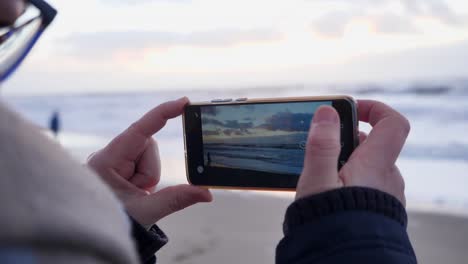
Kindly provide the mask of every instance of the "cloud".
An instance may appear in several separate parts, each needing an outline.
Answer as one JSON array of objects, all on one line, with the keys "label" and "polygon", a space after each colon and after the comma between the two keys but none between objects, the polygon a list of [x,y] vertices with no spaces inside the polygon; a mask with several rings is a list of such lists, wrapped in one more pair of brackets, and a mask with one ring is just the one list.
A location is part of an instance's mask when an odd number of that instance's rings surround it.
[{"label": "cloud", "polygon": [[249,30],[233,29],[220,29],[218,30],[204,31],[188,33],[162,32],[148,31],[125,31],[119,32],[115,31],[82,33],[76,33],[65,38],[64,41],[68,46],[71,52],[80,55],[97,57],[112,55],[117,52],[122,51],[136,51],[148,48],[163,49],[180,46],[201,47],[209,48],[234,46],[243,43],[256,43],[269,42],[281,39],[281,34],[273,30],[267,29],[253,29]]},{"label": "cloud", "polygon": [[346,26],[354,19],[366,19],[372,21],[376,33],[392,34],[415,33],[419,32],[413,21],[410,17],[389,12],[382,14],[376,14],[376,15],[361,13],[361,12],[353,14],[346,12],[332,12],[321,17],[312,24],[313,30],[321,36],[329,38],[338,38],[343,36]]},{"label": "cloud", "polygon": [[442,22],[449,25],[459,25],[464,24],[464,20],[460,15],[455,13],[445,1],[441,0],[401,0],[402,4],[409,15],[422,15],[431,16],[438,19]]},{"label": "cloud", "polygon": [[381,1],[361,0],[353,1],[337,0],[333,1],[342,4],[341,9],[326,13],[311,23],[313,31],[324,37],[334,38],[341,37],[344,33],[346,27],[353,19],[367,19],[373,22],[377,33],[394,34],[419,33],[419,31],[415,24],[415,19],[421,16],[432,17],[449,26],[457,26],[465,24],[466,19],[452,10],[448,4],[442,0],[401,0],[398,2],[402,8],[402,12],[386,11],[388,6],[395,3],[394,1],[380,0]]},{"label": "cloud", "polygon": [[254,127],[252,122],[239,122],[236,120],[228,120],[224,122],[222,122],[216,119],[210,118],[202,118],[202,124],[205,125],[211,124],[217,126],[224,127],[222,128],[239,129],[246,129]]},{"label": "cloud", "polygon": [[202,125],[206,125],[211,124],[218,126],[224,127],[224,123],[221,122],[221,121],[214,119],[210,118],[206,118],[202,117]]},{"label": "cloud", "polygon": [[231,136],[231,134],[235,131],[231,129],[226,129],[222,131],[224,132],[223,133],[227,136]]},{"label": "cloud", "polygon": [[[207,133],[211,133],[208,135],[219,135],[222,133],[227,136],[236,135],[240,136],[243,135],[247,135],[252,134],[250,130],[249,129],[253,128],[253,123],[251,122],[240,122],[236,120],[228,120],[224,122],[211,118],[202,118],[202,125],[207,125],[209,124],[214,125],[218,127],[217,132],[216,134],[209,132]],[[221,128],[223,128],[223,129],[221,132]]]},{"label": "cloud", "polygon": [[220,135],[220,131],[218,130],[203,130],[202,132],[203,136],[216,136]]},{"label": "cloud", "polygon": [[272,131],[300,132],[306,132],[309,130],[311,119],[312,121],[313,114],[307,113],[299,113],[283,112],[279,112],[270,117],[266,119],[264,124],[259,125],[258,128],[261,128]]},{"label": "cloud", "polygon": [[247,134],[243,131],[237,130],[236,130],[234,132],[235,135],[240,136]]},{"label": "cloud", "polygon": [[228,136],[235,135],[240,136],[253,134],[247,129],[226,129],[222,131],[224,135]]},{"label": "cloud", "polygon": [[313,29],[322,36],[332,38],[340,37],[344,34],[345,27],[350,21],[352,19],[352,15],[347,12],[333,12],[326,14],[318,19],[313,23]]},{"label": "cloud", "polygon": [[224,127],[236,129],[246,129],[251,128],[253,127],[253,123],[251,122],[240,123],[236,120],[227,120],[224,125]]},{"label": "cloud", "polygon": [[389,34],[406,33],[418,33],[419,31],[412,20],[412,19],[406,16],[399,15],[392,13],[385,14],[373,17],[371,19],[374,23],[376,32],[381,33]]},{"label": "cloud", "polygon": [[215,116],[219,113],[219,109],[217,107],[213,106],[211,107],[201,107],[201,111],[202,115],[203,115],[207,116],[205,115]]},{"label": "cloud", "polygon": [[[170,3],[189,3],[192,1],[190,0],[137,0],[138,4],[153,3],[159,2]],[[121,5],[135,5],[137,1],[133,0],[100,0],[101,3],[116,5],[114,4]]]}]

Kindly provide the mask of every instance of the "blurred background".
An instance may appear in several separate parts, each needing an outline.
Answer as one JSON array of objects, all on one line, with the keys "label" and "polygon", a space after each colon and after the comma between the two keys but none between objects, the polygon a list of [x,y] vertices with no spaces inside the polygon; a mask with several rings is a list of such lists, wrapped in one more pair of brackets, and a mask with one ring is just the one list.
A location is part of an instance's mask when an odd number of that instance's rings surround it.
[{"label": "blurred background", "polygon": [[[406,115],[412,124],[412,130],[398,164],[405,178],[410,221],[410,232],[421,263],[465,263],[468,228],[465,218],[468,214],[468,66],[468,3],[464,0],[242,0],[232,1],[210,0],[85,0],[79,1],[49,0],[59,11],[59,15],[26,62],[2,89],[8,103],[38,125],[46,127],[53,112],[59,111],[62,127],[59,140],[80,161],[106,143],[144,113],[161,102],[187,95],[192,101],[209,100],[216,98],[306,96],[330,94],[347,94],[355,97],[382,100]],[[213,205],[196,207],[169,218],[164,222],[173,241],[161,251],[160,260],[165,263],[273,263],[275,245],[281,236],[281,223],[285,207],[292,200],[293,194],[217,191],[215,198],[220,197]],[[181,119],[174,119],[157,136],[163,161],[163,184],[186,183],[184,163]],[[231,211],[240,210],[241,219]],[[362,130],[368,131],[369,127],[361,123]],[[262,215],[258,215],[258,207],[263,208]]]}]

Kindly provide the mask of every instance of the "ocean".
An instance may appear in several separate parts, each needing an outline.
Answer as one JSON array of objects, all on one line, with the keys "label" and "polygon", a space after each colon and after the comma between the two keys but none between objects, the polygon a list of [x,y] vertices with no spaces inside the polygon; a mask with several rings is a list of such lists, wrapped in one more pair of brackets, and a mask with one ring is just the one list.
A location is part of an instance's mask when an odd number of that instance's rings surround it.
[{"label": "ocean", "polygon": [[[383,101],[400,111],[410,120],[412,127],[410,135],[397,163],[405,179],[408,204],[429,204],[441,207],[456,207],[468,212],[468,80],[456,80],[456,81],[432,83],[388,84],[384,85],[368,84],[340,86],[282,86],[235,90],[229,89],[182,91],[110,93],[93,94],[24,96],[7,96],[3,99],[14,108],[39,126],[46,127],[52,112],[58,110],[61,116],[63,131],[61,143],[81,160],[85,159],[87,155],[103,146],[110,140],[147,111],[162,102],[187,95],[192,101],[204,101],[218,98],[306,96],[330,94],[347,94],[359,99],[373,99]],[[158,142],[162,158],[176,159],[182,168],[184,164],[181,118],[171,120],[155,137]],[[165,182],[172,183],[185,182],[183,175],[166,177],[162,175]],[[361,131],[369,131],[370,127],[366,124],[360,124]],[[268,152],[263,152],[267,161]]]},{"label": "ocean", "polygon": [[261,171],[273,173],[296,174],[300,174],[303,166],[303,162],[304,150],[298,148],[296,144],[267,145],[263,144],[214,144],[204,144],[205,162],[207,159],[208,152],[210,154],[211,166],[217,166],[233,168],[246,169],[257,171]]}]

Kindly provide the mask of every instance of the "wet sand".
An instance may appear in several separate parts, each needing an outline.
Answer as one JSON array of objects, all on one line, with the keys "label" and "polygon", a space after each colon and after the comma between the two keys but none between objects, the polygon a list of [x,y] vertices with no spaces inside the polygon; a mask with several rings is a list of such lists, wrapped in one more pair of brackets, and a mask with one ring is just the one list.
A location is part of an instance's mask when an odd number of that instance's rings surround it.
[{"label": "wet sand", "polygon": [[[281,228],[284,212],[292,199],[239,192],[214,191],[215,201],[210,204],[204,204],[198,205],[168,217],[159,223],[171,241],[157,254],[159,263],[189,263],[194,264],[221,263],[225,264],[236,263],[274,263],[275,248],[282,235]],[[468,218],[423,212],[417,212],[413,210],[409,212],[409,233],[418,258],[418,263],[431,264],[449,264],[468,263]]]}]

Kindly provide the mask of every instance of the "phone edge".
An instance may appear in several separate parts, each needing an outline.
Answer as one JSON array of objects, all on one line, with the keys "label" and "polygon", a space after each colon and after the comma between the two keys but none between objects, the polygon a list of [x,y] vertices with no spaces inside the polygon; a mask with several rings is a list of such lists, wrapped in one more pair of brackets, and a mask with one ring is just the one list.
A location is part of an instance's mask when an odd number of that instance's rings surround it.
[{"label": "phone edge", "polygon": [[182,115],[183,136],[184,142],[184,149],[185,169],[187,182],[191,185],[209,189],[226,190],[240,190],[263,191],[275,191],[294,192],[297,190],[294,188],[271,188],[255,187],[221,186],[199,185],[194,185],[191,181],[189,176],[186,143],[185,118],[185,107],[189,105],[218,105],[227,104],[225,105],[234,104],[256,103],[269,102],[297,101],[312,100],[331,100],[342,99],[346,100],[352,104],[354,110],[353,113],[353,117],[355,124],[356,129],[354,134],[354,148],[357,148],[359,144],[359,131],[358,108],[358,104],[357,100],[353,97],[348,95],[334,95],[330,96],[313,96],[291,97],[282,97],[280,101],[278,101],[278,98],[261,98],[247,99],[246,101],[238,102],[218,102],[214,103],[210,101],[195,102],[195,103],[190,102],[184,107],[184,111]]},{"label": "phone edge", "polygon": [[191,101],[188,105],[194,105],[198,106],[205,105],[233,105],[238,104],[261,103],[269,103],[289,101],[293,102],[296,101],[319,100],[327,100],[344,99],[353,102],[356,106],[357,104],[356,100],[352,96],[346,95],[333,95],[329,96],[311,96],[289,97],[283,97],[279,98],[275,97],[263,98],[258,98],[248,99],[244,101],[234,101],[218,102],[206,101],[196,102],[192,103]]}]

